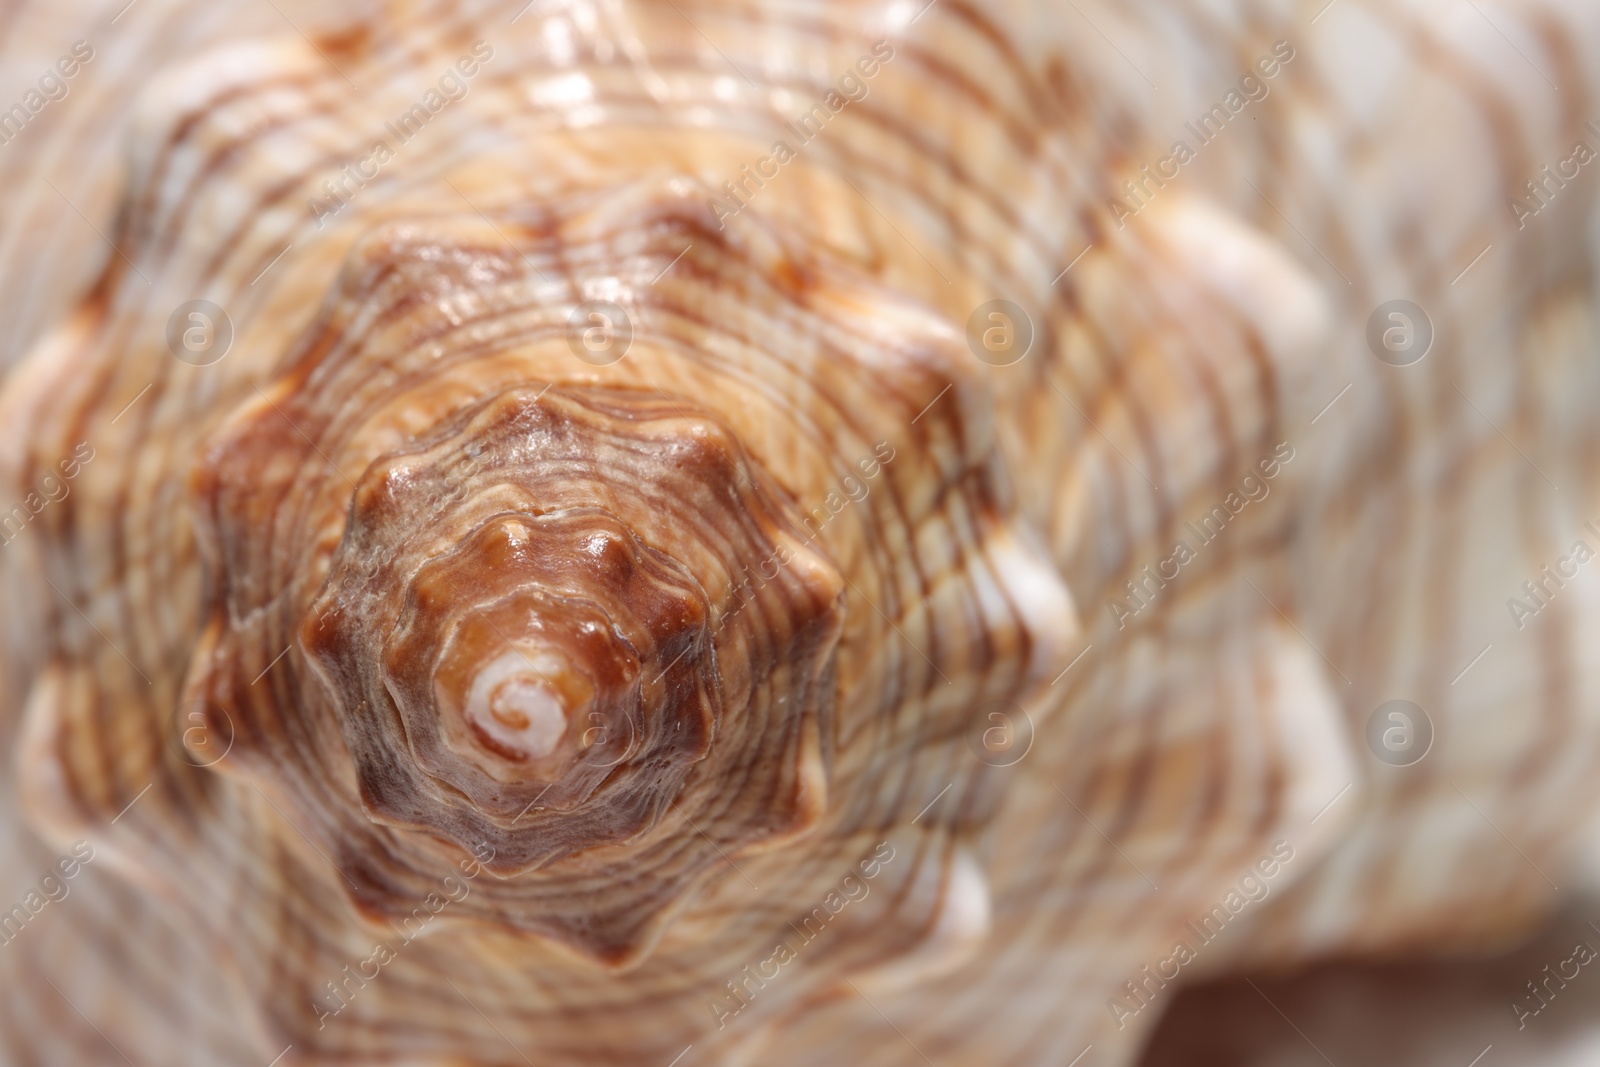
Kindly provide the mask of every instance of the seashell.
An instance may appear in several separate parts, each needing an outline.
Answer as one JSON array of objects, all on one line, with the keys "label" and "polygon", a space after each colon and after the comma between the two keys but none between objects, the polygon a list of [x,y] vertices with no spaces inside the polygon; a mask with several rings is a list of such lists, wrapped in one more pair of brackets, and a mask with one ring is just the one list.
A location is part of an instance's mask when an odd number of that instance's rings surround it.
[{"label": "seashell", "polygon": [[[6,789],[7,897],[23,909],[0,945],[0,1061],[23,1063],[1019,1063],[1130,1062],[1173,985],[1202,973],[1352,954],[1491,947],[1528,930],[1577,880],[1595,795],[1595,579],[1568,579],[1523,635],[1501,602],[1595,519],[1590,192],[1573,187],[1518,231],[1502,200],[1576,134],[1600,57],[1600,16],[1573,0],[1527,0],[1434,20],[1422,5],[1184,5],[651,3],[282,5],[241,15],[180,0],[49,8],[18,2],[4,69],[56,69],[67,95],[27,114],[0,166],[25,196],[0,218],[0,300],[15,325],[0,404],[4,545],[3,721],[18,755]],[[1377,360],[1365,337],[1374,307],[1402,297],[1424,304],[1432,343],[1404,367]],[[1145,167],[1246,72],[1270,93],[1247,93],[1176,179]],[[1376,708],[1407,699],[1432,723],[1424,757],[1397,768],[1366,742]],[[94,59],[52,68],[81,23]]]}]

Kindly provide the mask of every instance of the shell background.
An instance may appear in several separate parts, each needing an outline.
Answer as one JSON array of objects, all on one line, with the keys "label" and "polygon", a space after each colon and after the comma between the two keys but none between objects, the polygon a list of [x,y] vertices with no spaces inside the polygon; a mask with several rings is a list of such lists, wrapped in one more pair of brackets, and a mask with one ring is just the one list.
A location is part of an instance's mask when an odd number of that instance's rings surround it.
[{"label": "shell background", "polygon": [[[9,737],[0,900],[22,902],[81,840],[94,856],[0,948],[0,1060],[21,1063],[897,1063],[1130,1063],[1173,990],[1143,975],[1269,855],[1281,860],[1265,900],[1225,911],[1236,928],[1182,967],[1183,979],[1337,958],[1498,952],[1593,882],[1600,593],[1593,568],[1527,593],[1598,521],[1593,177],[1546,179],[1600,116],[1600,10],[1587,3],[735,3],[227,4],[140,0],[3,6],[3,101],[19,100],[80,39],[94,54],[0,151],[0,308],[7,324],[0,412],[0,499],[24,510],[5,531],[1,725]],[[1424,306],[1434,333],[1425,359],[1392,367],[1368,348],[1373,309],[1398,298]],[[1409,767],[1376,759],[1368,719],[1393,698],[1425,709],[1432,746]],[[1033,344],[1007,366],[982,344],[988,301],[1016,304]],[[222,308],[232,341],[214,362],[181,343],[190,300]],[[625,310],[627,352],[583,346],[587,301]],[[1197,149],[1174,178],[1149,179],[1178,137]],[[1207,139],[1188,130],[1220,102],[1227,128]],[[1254,70],[1260,99],[1221,103]],[[497,715],[501,670],[520,686]]]}]

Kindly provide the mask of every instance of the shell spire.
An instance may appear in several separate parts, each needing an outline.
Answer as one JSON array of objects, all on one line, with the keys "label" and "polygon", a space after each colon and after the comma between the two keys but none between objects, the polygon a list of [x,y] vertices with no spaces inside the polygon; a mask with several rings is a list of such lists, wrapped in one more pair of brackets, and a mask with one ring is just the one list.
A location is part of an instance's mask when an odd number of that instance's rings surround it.
[{"label": "shell spire", "polygon": [[[228,626],[271,602],[219,604],[214,638],[188,693],[240,725],[239,763],[259,754],[280,775],[293,738],[316,738],[336,723],[359,785],[359,805],[335,834],[364,906],[383,914],[409,912],[406,875],[424,879],[474,852],[501,878],[549,867],[548,877],[515,882],[522,900],[533,887],[582,911],[547,918],[484,899],[496,915],[555,933],[607,959],[632,959],[641,948],[639,928],[725,850],[803,832],[816,824],[825,802],[822,738],[833,735],[832,664],[840,624],[842,580],[824,556],[803,546],[798,525],[717,423],[649,392],[513,387],[483,399],[421,442],[373,460],[354,487],[345,530],[315,598],[283,615],[300,672],[269,707],[251,704],[239,644],[262,631]],[[305,403],[287,397],[252,409],[214,448],[201,481],[228,558],[260,560],[271,553],[248,540],[260,529],[258,500],[281,487],[260,481],[261,454],[283,454],[286,420],[316,428]],[[640,841],[681,798],[681,816],[717,834],[691,841],[703,855],[673,858],[652,878],[625,878],[616,865],[647,862],[651,849]],[[715,764],[752,771],[746,789],[720,812],[701,809],[716,796],[681,797],[687,777],[715,751]],[[304,439],[298,476],[340,477]],[[752,583],[745,575],[781,553],[790,562],[770,580]],[[410,870],[374,867],[368,857],[407,855]],[[216,588],[260,588],[239,575],[217,575]],[[617,858],[559,865],[610,845]],[[604,915],[609,887],[625,887],[615,916]],[[320,790],[309,766],[293,792]],[[436,839],[456,846],[437,857]]]},{"label": "shell spire", "polygon": [[[799,313],[826,316],[829,285],[768,230],[745,223],[726,236],[680,188],[646,183],[605,200],[548,204],[545,236],[510,252],[474,218],[391,224],[361,238],[327,309],[276,378],[211,435],[191,479],[212,596],[211,618],[187,679],[183,706],[205,708],[210,733],[233,732],[232,758],[216,770],[250,780],[319,841],[363,914],[394,921],[465,859],[490,873],[452,914],[545,937],[613,969],[639,966],[694,888],[740,853],[767,852],[816,831],[829,807],[840,718],[840,658],[850,586],[884,586],[872,563],[835,557],[855,540],[827,508],[801,508],[794,487],[824,455],[766,441],[767,463],[750,453],[751,412],[714,414],[697,395],[730,374],[793,374],[798,353],[769,338],[711,361],[675,342],[670,304],[628,303],[629,347],[612,374],[571,342],[585,279],[550,283],[557,253],[588,261],[617,241],[645,243],[593,268],[629,276],[660,270],[666,250],[686,247],[675,304],[712,305],[729,272],[751,268]],[[956,426],[973,383],[950,377],[949,339],[909,333],[904,364],[861,355],[862,385],[835,394],[871,396],[870,377],[894,384],[902,427],[958,383],[963,395],[926,427]],[[1002,606],[1016,629],[1006,693],[1034,678],[1070,618],[1065,597],[1016,587],[1044,617]],[[986,510],[1001,504],[993,467],[951,485]],[[990,540],[1006,581],[1022,580],[1020,549],[997,526]],[[870,505],[845,521],[864,533],[881,520]],[[848,646],[859,650],[873,620],[860,619]],[[846,716],[870,705],[863,690],[845,702]],[[981,449],[981,423],[962,431]],[[863,441],[875,477],[884,466]]]}]

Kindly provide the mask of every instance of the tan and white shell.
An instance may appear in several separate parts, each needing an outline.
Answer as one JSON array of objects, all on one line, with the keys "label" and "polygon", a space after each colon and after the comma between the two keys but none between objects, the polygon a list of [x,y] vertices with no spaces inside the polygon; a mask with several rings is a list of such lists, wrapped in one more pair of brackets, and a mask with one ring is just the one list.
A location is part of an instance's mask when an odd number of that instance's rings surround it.
[{"label": "tan and white shell", "polygon": [[[1509,939],[1588,878],[1600,774],[1600,581],[1585,567],[1523,615],[1506,606],[1600,522],[1593,186],[1575,178],[1529,218],[1507,208],[1582,138],[1600,93],[1600,10],[1583,0],[1286,3],[663,0],[240,5],[10,1],[0,12],[5,95],[27,118],[0,149],[0,308],[8,321],[0,411],[1,720],[13,755],[3,774],[0,945],[0,1063],[1047,1064],[1125,1064],[1179,980],[1247,963],[1286,966],[1328,954],[1473,950]],[[1391,367],[1367,348],[1372,309],[1403,297],[1428,309],[1433,347],[1419,363]],[[1166,181],[1146,170],[1246,73],[1268,88]],[[1392,698],[1426,710],[1432,748],[1405,768],[1372,758],[1367,720]],[[1025,357],[979,359],[991,300],[1020,308]],[[1218,905],[1235,930],[1212,947],[1191,932]]]}]

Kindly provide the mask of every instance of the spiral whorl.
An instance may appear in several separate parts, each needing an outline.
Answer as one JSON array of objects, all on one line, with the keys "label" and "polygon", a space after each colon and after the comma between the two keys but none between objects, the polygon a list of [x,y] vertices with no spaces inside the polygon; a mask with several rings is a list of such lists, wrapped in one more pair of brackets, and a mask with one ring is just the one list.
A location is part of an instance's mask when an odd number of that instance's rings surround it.
[{"label": "spiral whorl", "polygon": [[[454,913],[548,936],[610,966],[637,963],[692,884],[732,851],[790,839],[816,825],[825,808],[844,582],[784,490],[727,425],[680,386],[674,391],[604,379],[564,343],[568,303],[544,306],[550,291],[470,221],[434,228],[405,223],[377,230],[356,248],[322,326],[303,342],[280,379],[234,416],[212,441],[193,479],[218,607],[189,679],[188,700],[238,739],[224,773],[243,774],[297,817],[339,870],[357,906],[372,917],[404,915],[468,854],[498,878]],[[479,316],[462,328],[459,307]]]},{"label": "spiral whorl", "polygon": [[[389,455],[362,475],[328,582],[305,616],[299,639],[332,692],[357,767],[364,804],[374,819],[397,826],[429,829],[468,848],[486,840],[495,851],[492,870],[519,871],[605,844],[627,842],[658,820],[717,737],[736,747],[754,724],[743,719],[767,678],[766,656],[783,671],[799,666],[804,704],[826,715],[832,694],[809,679],[831,646],[837,590],[819,565],[809,573],[787,570],[755,592],[746,578],[790,537],[772,495],[759,490],[732,437],[708,418],[687,416],[660,398],[617,390],[577,393],[529,388],[494,395],[427,448]],[[742,607],[754,596],[762,619],[760,659],[752,659]],[[773,797],[773,831],[805,817]],[[384,728],[397,715],[402,731]]]}]

